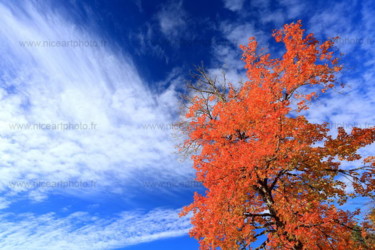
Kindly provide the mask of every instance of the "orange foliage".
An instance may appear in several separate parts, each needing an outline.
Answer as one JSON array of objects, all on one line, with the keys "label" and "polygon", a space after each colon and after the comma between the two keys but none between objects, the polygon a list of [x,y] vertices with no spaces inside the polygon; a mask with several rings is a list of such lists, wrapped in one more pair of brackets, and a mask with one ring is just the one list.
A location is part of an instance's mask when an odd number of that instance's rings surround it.
[{"label": "orange foliage", "polygon": [[[311,124],[300,112],[309,108],[309,101],[335,86],[335,73],[341,70],[333,51],[333,39],[320,43],[311,33],[305,36],[300,22],[285,25],[282,30],[273,33],[275,40],[285,45],[286,50],[282,57],[274,59],[268,54],[258,53],[257,42],[252,37],[247,46],[241,46],[248,79],[238,89],[230,85],[229,90],[219,95],[216,91],[206,92],[208,99],[196,96],[187,114],[189,139],[185,143],[186,147],[193,144],[200,146],[199,154],[192,156],[198,179],[208,189],[204,195],[196,193],[192,204],[184,208],[182,215],[193,212],[191,236],[199,240],[201,249],[246,249],[262,235],[267,237],[262,246],[269,249],[354,249],[355,245],[351,237],[355,214],[340,210],[333,204],[334,200],[344,205],[349,196],[344,190],[346,185],[339,176],[345,176],[353,181],[354,192],[351,196],[371,196],[374,191],[374,158],[368,158],[362,167],[349,169],[341,169],[341,162],[362,159],[357,150],[375,141],[375,128],[361,129],[356,127],[349,133],[340,127],[336,139],[329,135],[328,124]],[[208,107],[205,100],[209,100],[211,104],[209,112],[198,112]],[[321,141],[321,147],[313,144]]]}]

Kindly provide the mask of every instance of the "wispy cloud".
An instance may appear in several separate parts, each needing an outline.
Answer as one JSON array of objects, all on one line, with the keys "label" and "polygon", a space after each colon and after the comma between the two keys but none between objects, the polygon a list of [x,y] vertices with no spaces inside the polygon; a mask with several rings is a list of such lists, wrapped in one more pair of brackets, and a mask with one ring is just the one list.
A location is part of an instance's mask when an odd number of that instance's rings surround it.
[{"label": "wispy cloud", "polygon": [[[3,207],[15,196],[21,193],[39,201],[48,198],[48,193],[54,191],[65,192],[65,190],[48,187],[41,188],[30,185],[26,185],[21,189],[8,184],[20,180],[25,182],[42,181],[96,181],[96,188],[88,190],[93,192],[105,190],[122,194],[128,187],[140,185],[146,179],[168,181],[171,177],[183,179],[193,173],[187,166],[177,162],[174,153],[174,142],[170,136],[170,131],[145,129],[144,124],[170,123],[174,121],[177,108],[171,103],[176,101],[176,93],[172,88],[159,95],[151,93],[129,58],[118,53],[107,40],[68,22],[64,17],[52,12],[45,4],[36,1],[15,6],[11,3],[0,3],[0,16],[1,22],[0,33],[1,47],[0,104],[2,108],[0,115],[1,134],[0,151],[2,158],[0,173],[0,191],[6,198],[3,203]],[[52,129],[59,124],[86,124],[90,129],[79,128],[65,129]],[[34,129],[24,127],[31,125]]]},{"label": "wispy cloud", "polygon": [[185,30],[187,26],[187,14],[183,8],[183,4],[182,0],[178,1],[173,1],[167,4],[163,5],[161,9],[157,15],[157,19],[160,27],[161,32],[171,41],[176,42],[175,40],[181,37]]},{"label": "wispy cloud", "polygon": [[[193,172],[185,165],[177,161],[177,157],[173,154],[175,142],[170,136],[172,131],[149,129],[148,124],[173,123],[176,117],[176,91],[172,86],[159,94],[153,93],[138,73],[130,58],[118,54],[126,54],[110,46],[110,41],[96,35],[93,30],[85,30],[52,11],[43,2],[25,2],[16,6],[11,3],[0,3],[0,39],[1,43],[0,102],[2,109],[0,116],[0,152],[1,156],[0,181],[0,209],[11,207],[13,202],[26,199],[35,202],[42,202],[57,194],[75,198],[91,197],[96,194],[114,194],[133,198],[132,190],[149,189],[143,183],[153,181],[159,192],[170,188],[157,184],[175,180],[188,180]],[[178,210],[157,209],[149,212],[133,211],[122,212],[116,215],[93,215],[88,212],[75,212],[63,217],[57,213],[38,214],[28,213],[3,213],[0,218],[0,249],[110,249],[164,238],[185,235],[190,226],[188,217],[178,219]]]},{"label": "wispy cloud", "polygon": [[279,2],[281,5],[285,7],[287,15],[289,19],[293,19],[302,17],[303,14],[308,10],[307,5],[305,2],[296,0],[279,0]]},{"label": "wispy cloud", "polygon": [[89,214],[85,212],[76,212],[65,217],[58,217],[53,213],[46,214],[37,216],[29,213],[23,214],[2,214],[0,217],[0,248],[6,250],[20,250],[27,249],[34,250],[53,249],[57,250],[68,249],[96,250],[105,249],[111,249],[160,239],[185,235],[191,226],[188,217],[178,218],[178,210],[163,210],[157,209],[147,213],[141,212],[124,212],[112,218],[100,218]]},{"label": "wispy cloud", "polygon": [[224,38],[221,42],[217,43],[213,39],[212,45],[213,63],[211,64],[216,66],[209,69],[209,72],[219,77],[218,80],[222,76],[222,72],[225,72],[227,80],[236,85],[246,79],[246,76],[244,68],[244,64],[241,60],[242,51],[239,46],[242,45],[247,45],[250,37],[255,37],[259,42],[261,46],[267,46],[268,39],[266,35],[262,30],[256,29],[254,22],[234,22],[222,21],[219,26],[219,30]]},{"label": "wispy cloud", "polygon": [[224,0],[224,4],[225,8],[226,8],[232,11],[237,11],[241,10],[243,5],[245,1],[246,0]]}]

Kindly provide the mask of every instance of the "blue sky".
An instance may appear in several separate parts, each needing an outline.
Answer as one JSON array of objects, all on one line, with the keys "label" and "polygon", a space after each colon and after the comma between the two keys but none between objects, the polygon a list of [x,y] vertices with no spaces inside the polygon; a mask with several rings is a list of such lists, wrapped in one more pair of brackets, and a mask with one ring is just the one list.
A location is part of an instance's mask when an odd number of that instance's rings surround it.
[{"label": "blue sky", "polygon": [[[184,89],[184,82],[193,66],[203,63],[213,75],[225,70],[230,81],[235,82],[245,78],[239,44],[246,44],[248,37],[255,36],[266,49],[277,56],[283,51],[272,41],[271,32],[286,23],[302,19],[304,27],[321,39],[340,35],[337,46],[343,54],[342,63],[345,67],[338,79],[348,87],[334,90],[312,105],[306,116],[313,122],[329,122],[334,130],[340,125],[348,129],[354,126],[366,127],[375,125],[375,29],[375,3],[371,1],[305,1],[291,0],[153,1],[149,0],[109,1],[10,1],[0,0],[0,165],[0,249],[198,249],[198,244],[186,234],[191,226],[188,217],[179,218],[177,214],[182,207],[191,203],[193,193],[203,188],[194,181],[194,174],[189,160],[184,160],[176,154],[175,146],[182,138],[174,136],[177,129],[173,125],[179,118],[179,93]],[[356,199],[345,206],[350,209],[361,206],[366,211],[369,207],[363,199]],[[366,156],[374,152],[375,146],[371,145],[360,151]]]}]

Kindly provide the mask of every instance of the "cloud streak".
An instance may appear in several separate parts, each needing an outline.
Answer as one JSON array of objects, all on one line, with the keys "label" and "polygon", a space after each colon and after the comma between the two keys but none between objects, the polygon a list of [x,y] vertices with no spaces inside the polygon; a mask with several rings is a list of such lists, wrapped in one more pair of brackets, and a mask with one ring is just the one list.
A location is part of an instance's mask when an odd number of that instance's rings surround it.
[{"label": "cloud streak", "polygon": [[[0,17],[2,24],[0,31],[0,52],[2,56],[0,82],[0,103],[2,110],[0,117],[2,166],[0,170],[0,191],[6,198],[3,204],[8,204],[12,198],[20,194],[39,201],[47,198],[49,192],[56,191],[52,188],[38,188],[26,185],[21,189],[8,185],[14,181],[32,182],[36,180],[49,181],[95,181],[99,185],[88,191],[107,191],[119,193],[141,184],[145,179],[168,181],[171,177],[183,179],[193,173],[187,166],[177,162],[174,153],[174,141],[170,138],[171,131],[149,129],[144,125],[166,123],[173,123],[177,107],[173,104],[177,101],[175,89],[169,89],[159,95],[152,93],[146,86],[129,57],[121,55],[104,39],[81,27],[68,22],[66,17],[54,13],[46,6],[39,2],[23,3],[23,7],[0,3]],[[83,124],[90,129],[61,129],[67,124]],[[60,129],[52,129],[61,123]]]},{"label": "cloud streak", "polygon": [[[80,26],[69,21],[69,17],[58,14],[43,2],[25,2],[15,4],[0,2],[0,53],[2,58],[0,76],[0,152],[1,156],[0,181],[0,209],[12,208],[13,203],[21,201],[43,202],[56,195],[78,199],[113,194],[130,199],[144,188],[144,181],[153,182],[183,181],[192,177],[192,170],[179,162],[173,153],[175,143],[170,136],[171,130],[149,129],[152,124],[172,124],[175,120],[177,98],[173,86],[157,95],[150,90],[125,52],[111,46],[110,41],[95,35],[95,29]],[[178,218],[178,210],[156,209],[149,212],[127,211],[109,217],[93,215],[88,212],[73,212],[64,217],[56,213],[39,214],[31,213],[3,213],[0,217],[0,249],[110,249],[165,238],[185,235],[190,226],[188,217]],[[162,191],[169,187],[158,186],[157,190]]]},{"label": "cloud streak", "polygon": [[[158,239],[174,237],[185,235],[191,226],[188,217],[178,218],[178,210],[154,210],[147,213],[139,212],[124,212],[111,219],[105,219],[93,216],[85,212],[76,212],[66,217],[57,217],[54,213],[50,213],[38,216],[31,214],[2,214],[0,217],[0,248],[6,250],[17,250],[26,249],[35,250],[54,249],[58,250],[67,249],[97,250],[106,249],[111,249],[152,241]],[[13,222],[16,217],[17,222]]]},{"label": "cloud streak", "polygon": [[245,1],[246,0],[224,0],[224,4],[225,8],[226,8],[232,11],[237,11],[241,10],[242,7]]}]

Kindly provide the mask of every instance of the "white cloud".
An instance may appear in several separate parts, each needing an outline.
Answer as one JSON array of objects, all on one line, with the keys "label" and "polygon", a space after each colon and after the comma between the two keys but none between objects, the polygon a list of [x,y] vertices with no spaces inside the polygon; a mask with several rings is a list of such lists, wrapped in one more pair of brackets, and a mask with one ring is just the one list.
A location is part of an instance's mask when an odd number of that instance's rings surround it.
[{"label": "white cloud", "polygon": [[243,5],[245,1],[246,0],[224,0],[224,4],[225,8],[226,8],[232,11],[237,11],[241,10]]},{"label": "white cloud", "polygon": [[280,9],[275,10],[271,11],[268,9],[261,9],[260,12],[260,18],[259,20],[263,23],[271,23],[275,25],[277,29],[282,27],[282,26],[285,22],[286,16],[284,12]]},{"label": "white cloud", "polygon": [[219,29],[225,39],[225,42],[217,43],[215,41],[212,43],[213,63],[214,66],[207,71],[213,75],[218,76],[218,79],[221,79],[223,70],[225,72],[227,80],[236,86],[238,83],[247,79],[245,73],[244,64],[241,60],[242,51],[239,46],[242,45],[247,45],[250,37],[255,37],[261,46],[264,47],[268,45],[267,41],[268,39],[265,33],[255,27],[254,23],[247,22],[243,23],[232,23],[225,21],[220,23],[220,27]]},{"label": "white cloud", "polygon": [[289,19],[294,19],[300,17],[302,17],[302,14],[307,10],[307,6],[306,5],[303,1],[293,0],[279,0],[280,4],[286,7],[286,12]]},{"label": "white cloud", "polygon": [[[327,95],[312,106],[308,113],[310,119],[316,122],[327,121],[337,125],[341,124],[349,130],[356,124],[360,127],[368,127],[375,125],[375,116],[373,110],[375,103],[375,89],[373,88],[375,79],[374,70],[374,66],[371,62],[375,54],[375,49],[365,42],[351,42],[350,38],[354,39],[374,37],[374,32],[371,24],[373,19],[368,19],[366,13],[366,7],[361,14],[360,23],[357,16],[351,14],[354,6],[348,3],[337,3],[324,10],[318,12],[313,15],[308,23],[309,31],[315,33],[319,38],[323,36],[328,37],[340,36],[342,40],[337,42],[337,46],[341,52],[347,54],[344,57],[344,69],[339,80],[346,84],[347,88],[334,90],[330,95]],[[350,63],[356,68],[352,69],[345,68]]]},{"label": "white cloud", "polygon": [[[44,200],[49,192],[70,192],[66,190],[48,188],[40,189],[28,184],[21,188],[8,185],[15,180],[30,184],[36,181],[53,182],[74,180],[85,181],[97,181],[96,189],[89,189],[93,192],[106,190],[123,193],[127,187],[141,184],[144,179],[153,178],[163,181],[191,176],[192,169],[176,161],[174,142],[170,137],[171,131],[152,129],[146,125],[172,123],[177,107],[170,103],[176,101],[174,89],[170,89],[160,95],[151,93],[128,57],[119,55],[118,51],[110,48],[109,43],[105,46],[101,38],[87,32],[48,10],[43,4],[35,6],[38,2],[26,3],[21,6],[0,3],[0,35],[1,47],[0,104],[2,108],[0,115],[0,154],[2,155],[0,173],[0,191],[8,200],[21,192],[30,192],[29,197],[36,200]],[[96,124],[96,129],[51,130],[33,129],[11,129],[10,125],[35,124],[71,123]],[[73,41],[68,47],[36,46],[45,41],[50,42],[65,41]],[[82,45],[74,48],[74,42],[84,41]],[[91,42],[91,46],[83,45],[87,41]],[[8,201],[3,201],[2,206],[6,205]]]},{"label": "white cloud", "polygon": [[191,227],[188,216],[180,218],[178,216],[179,210],[165,210],[157,209],[147,213],[139,212],[124,212],[113,218],[109,219],[98,218],[85,212],[76,212],[62,218],[57,218],[54,213],[50,213],[38,216],[28,213],[15,215],[10,213],[0,215],[0,248],[6,250],[21,250],[25,249],[34,250],[54,249],[55,250],[70,249],[91,250],[112,249],[160,239],[181,236],[186,234]]},{"label": "white cloud", "polygon": [[164,5],[157,15],[157,19],[160,27],[161,32],[166,36],[166,38],[173,42],[177,42],[179,41],[174,41],[182,35],[185,30],[187,24],[186,20],[187,16],[186,12],[183,9],[183,1],[173,1],[168,4]]}]

